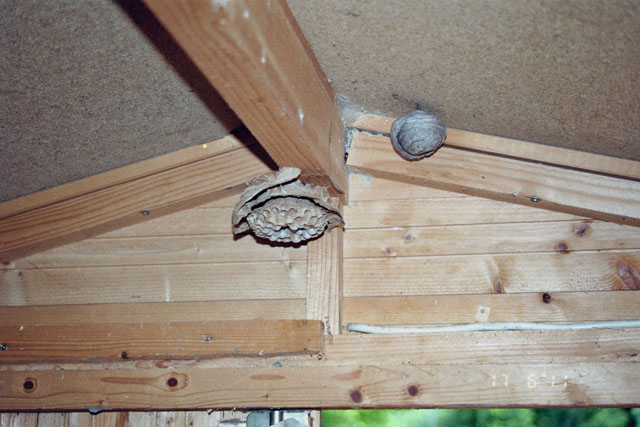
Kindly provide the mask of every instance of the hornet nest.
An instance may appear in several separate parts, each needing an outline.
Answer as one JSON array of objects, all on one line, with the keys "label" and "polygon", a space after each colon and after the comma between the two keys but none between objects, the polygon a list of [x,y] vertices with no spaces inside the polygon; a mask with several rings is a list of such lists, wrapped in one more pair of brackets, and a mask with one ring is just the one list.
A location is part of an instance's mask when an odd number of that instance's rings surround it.
[{"label": "hornet nest", "polygon": [[320,236],[325,231],[344,224],[336,207],[329,203],[329,194],[327,188],[303,183],[297,179],[301,172],[299,168],[285,167],[276,172],[269,173],[253,179],[243,193],[240,200],[234,209],[232,219],[234,233],[238,234],[251,229],[257,236],[271,241],[299,243]]}]

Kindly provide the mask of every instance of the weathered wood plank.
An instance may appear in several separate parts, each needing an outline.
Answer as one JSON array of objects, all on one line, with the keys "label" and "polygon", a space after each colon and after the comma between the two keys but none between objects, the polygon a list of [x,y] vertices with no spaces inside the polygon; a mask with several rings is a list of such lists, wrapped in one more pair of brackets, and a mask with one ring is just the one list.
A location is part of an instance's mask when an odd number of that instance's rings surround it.
[{"label": "weathered wood plank", "polygon": [[[290,368],[206,369],[163,369],[99,371],[92,370],[78,371],[0,371],[3,387],[0,391],[0,405],[9,410],[41,409],[77,409],[86,406],[101,406],[113,409],[196,408],[269,408],[273,407],[302,408],[392,407],[405,408],[427,407],[592,406],[634,406],[637,402],[640,380],[638,363],[624,363],[491,364],[461,365],[406,365]],[[33,391],[26,393],[23,385],[30,379],[34,383]]]},{"label": "weathered wood plank", "polygon": [[520,253],[529,252],[557,252],[566,253],[574,251],[620,249],[640,249],[640,228],[598,221],[567,221],[560,222],[485,224],[454,226],[414,227],[402,227],[371,229],[349,229],[345,235],[344,251],[346,258],[421,256],[476,254]]},{"label": "weathered wood plank", "polygon": [[405,160],[395,153],[388,137],[358,133],[353,139],[348,160],[349,166],[378,177],[422,184],[440,189],[543,208],[566,213],[636,226],[640,225],[640,181],[615,178],[586,172],[539,164],[443,146],[435,155],[424,161],[412,162]]},{"label": "weathered wood plank", "polygon": [[[541,144],[528,142],[495,136],[448,128],[446,144],[450,146],[469,149],[506,156],[541,162],[572,168],[636,179],[640,179],[640,162],[632,160]],[[347,125],[358,129],[380,133],[389,134],[394,118],[380,116],[369,114],[363,114],[351,118]]]},{"label": "weathered wood plank", "polygon": [[273,246],[257,243],[253,237],[249,235],[237,238],[230,234],[170,236],[134,238],[113,238],[89,239],[52,249],[20,259],[9,265],[19,269],[59,267],[77,267],[147,265],[228,262],[299,260],[306,259],[306,246],[294,247]]},{"label": "weathered wood plank", "polygon": [[451,192],[413,184],[376,178],[370,175],[361,174],[354,171],[349,176],[349,202],[393,200],[441,198],[450,198],[471,197],[459,193]]},{"label": "weathered wood plank", "polygon": [[178,3],[168,0],[144,0],[148,6],[259,141],[280,166],[297,166],[309,175],[327,175],[336,189],[346,193],[348,184],[342,140],[342,125],[329,84],[284,0],[276,0],[268,2],[242,0],[213,2],[206,0],[194,0]]},{"label": "weathered wood plank", "polygon": [[452,364],[456,365],[492,363],[499,364],[545,364],[565,363],[636,362],[640,361],[640,329],[593,329],[595,330],[535,331],[510,331],[454,333],[406,334],[385,334],[373,335],[349,333],[333,337],[331,344],[326,347],[326,356],[329,363],[336,361],[340,366],[353,365],[401,365],[405,364],[426,365],[436,364],[443,365]]},{"label": "weathered wood plank", "polygon": [[345,298],[343,302],[343,321],[345,325],[349,323],[363,323],[377,325],[420,325],[470,323],[482,321],[496,322],[517,321],[544,322],[572,322],[640,319],[640,292],[612,292],[576,292],[464,295],[414,296],[408,297],[375,297]]},{"label": "weathered wood plank", "polygon": [[4,427],[37,427],[38,423],[38,413],[24,413],[6,412],[4,413],[0,413],[0,425]]},{"label": "weathered wood plank", "polygon": [[340,333],[341,327],[341,311],[343,271],[342,265],[343,259],[342,251],[343,241],[343,230],[338,227],[326,233],[321,238],[308,242],[307,275],[307,303],[306,318],[321,320],[325,326],[325,332],[332,334]]},{"label": "weathered wood plank", "polygon": [[0,204],[0,218],[11,216],[24,212],[97,191],[111,186],[120,184],[198,161],[242,147],[241,143],[234,136],[228,136],[207,143],[185,148],[180,150],[92,176],[4,202]]},{"label": "weathered wood plank", "polygon": [[0,269],[0,305],[37,305],[146,302],[192,301],[299,298],[306,298],[306,261],[293,261],[283,260],[278,262],[258,262],[143,266],[64,268]]},{"label": "weathered wood plank", "polygon": [[358,228],[450,225],[534,222],[547,221],[576,220],[582,217],[509,203],[475,197],[462,197],[458,198],[448,198],[405,200],[386,200],[353,202],[344,207],[344,218],[348,230]]},{"label": "weathered wood plank", "polygon": [[5,348],[0,353],[0,363],[14,362],[33,363],[51,361],[79,361],[145,359],[202,359],[218,357],[313,354],[322,352],[323,324],[318,320],[253,320],[244,321],[163,322],[53,325],[0,325],[0,335]]},{"label": "weathered wood plank", "polygon": [[302,319],[305,314],[305,299],[272,299],[268,300],[208,301],[199,301],[160,303],[56,305],[13,307],[0,307],[0,324],[25,326],[48,325],[65,325],[78,323],[93,324],[168,322],[240,320],[263,319]]},{"label": "weathered wood plank", "polygon": [[[109,186],[101,189],[0,219],[0,261],[4,262],[53,247],[80,240],[117,228],[190,207],[229,194],[222,191],[241,184],[256,176],[270,170],[251,150],[237,141],[237,148],[214,154],[207,158],[132,180]],[[84,189],[81,182],[79,188]]]},{"label": "weathered wood plank", "polygon": [[356,259],[346,259],[344,263],[344,286],[343,293],[345,297],[459,294],[517,293],[526,292],[594,291],[617,290],[635,290],[640,288],[640,255],[636,252],[577,252],[565,254],[533,253],[510,255],[476,255]]}]

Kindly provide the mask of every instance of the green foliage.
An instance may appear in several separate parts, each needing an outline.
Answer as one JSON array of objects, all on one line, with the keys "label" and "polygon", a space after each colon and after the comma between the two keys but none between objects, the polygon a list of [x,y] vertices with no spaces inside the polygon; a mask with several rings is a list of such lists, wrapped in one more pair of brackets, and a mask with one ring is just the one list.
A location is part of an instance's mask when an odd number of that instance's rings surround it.
[{"label": "green foliage", "polygon": [[640,408],[630,409],[614,408],[616,409],[515,409],[449,410],[440,409],[426,410],[346,410],[322,411],[322,425],[326,427],[392,427],[396,426],[437,427],[557,427],[626,427],[636,425],[640,426]]}]

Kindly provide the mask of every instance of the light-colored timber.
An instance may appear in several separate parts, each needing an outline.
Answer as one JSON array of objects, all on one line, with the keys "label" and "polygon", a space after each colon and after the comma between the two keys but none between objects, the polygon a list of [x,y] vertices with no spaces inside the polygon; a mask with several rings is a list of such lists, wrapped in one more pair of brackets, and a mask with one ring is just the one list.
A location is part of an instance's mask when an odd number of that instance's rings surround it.
[{"label": "light-colored timber", "polygon": [[634,406],[637,402],[640,373],[635,362],[605,363],[503,364],[499,363],[464,365],[392,365],[378,366],[294,367],[234,369],[230,368],[192,369],[103,370],[67,371],[52,370],[32,371],[4,371],[0,373],[3,387],[0,391],[0,405],[7,410],[21,410],[46,408],[50,410],[75,409],[90,406],[113,409],[139,409],[150,410],[169,407],[176,409],[251,407],[268,408],[275,406],[286,408],[301,408],[394,407],[405,408],[428,407],[456,407],[472,405],[476,407],[559,406],[589,407],[598,406]]},{"label": "light-colored timber", "polygon": [[[554,165],[611,175],[632,179],[640,179],[640,162],[632,160],[541,144],[528,142],[456,129],[448,128],[447,133],[446,145],[453,147],[462,148],[532,161],[541,162]],[[346,124],[357,129],[389,135],[391,126],[395,119],[387,117],[369,114],[359,114],[350,118]]]},{"label": "light-colored timber", "polygon": [[[7,262],[46,249],[86,238],[127,225],[198,205],[228,195],[229,188],[238,193],[243,189],[239,186],[254,177],[269,171],[269,167],[248,148],[232,136],[228,136],[218,151],[212,142],[213,149],[207,158],[167,169],[165,160],[157,172],[125,181],[116,172],[110,172],[106,178],[113,178],[115,184],[105,181],[102,188],[86,193],[87,186],[81,181],[71,184],[60,201],[52,202],[50,193],[45,194],[46,204],[32,209],[19,212],[22,208],[20,204],[16,204],[19,213],[0,218],[0,262]],[[68,196],[75,184],[79,189],[76,198]],[[32,200],[38,195],[28,196]],[[95,178],[90,178],[93,186]]]},{"label": "light-colored timber", "polygon": [[318,320],[253,320],[249,321],[156,322],[94,324],[38,325],[4,324],[0,325],[3,349],[0,353],[0,363],[16,362],[75,361],[145,359],[203,359],[216,357],[285,355],[290,354],[313,354],[322,352],[323,324]]},{"label": "light-colored timber", "polygon": [[306,318],[321,320],[325,325],[325,331],[330,334],[340,333],[343,278],[343,232],[342,228],[338,227],[326,232],[321,238],[308,242],[307,273],[307,302]]},{"label": "light-colored timber", "polygon": [[440,189],[532,206],[629,225],[640,226],[640,181],[617,178],[581,171],[497,156],[485,153],[457,149],[446,145],[429,158],[413,162],[405,160],[395,152],[388,137],[357,132],[353,137],[348,162],[348,166],[378,177],[425,185]]},{"label": "light-colored timber", "polygon": [[325,76],[284,0],[262,1],[239,0],[227,1],[192,0],[181,2],[166,0],[144,0],[147,5],[267,151],[279,166],[298,166],[306,175],[326,176],[337,190],[346,194],[348,181],[344,160],[344,150],[342,142],[342,124],[335,103],[334,96]]},{"label": "light-colored timber", "polygon": [[345,298],[343,302],[343,324],[358,323],[377,325],[428,325],[488,322],[526,321],[531,322],[572,322],[640,319],[640,292],[605,291],[601,292],[545,292],[501,294],[409,296],[405,297],[361,297]]}]

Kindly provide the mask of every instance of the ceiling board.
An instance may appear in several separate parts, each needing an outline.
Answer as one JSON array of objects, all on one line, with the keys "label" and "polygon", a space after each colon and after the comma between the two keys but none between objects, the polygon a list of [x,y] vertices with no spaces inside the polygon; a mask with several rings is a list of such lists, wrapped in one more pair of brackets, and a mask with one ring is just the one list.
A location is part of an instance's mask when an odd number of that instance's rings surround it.
[{"label": "ceiling board", "polygon": [[0,2],[0,52],[3,58],[0,63],[0,197],[1,201],[91,175],[223,136],[240,123],[177,45],[141,3],[124,0],[119,2],[60,0],[53,2],[8,0]]},{"label": "ceiling board", "polygon": [[327,0],[320,2],[288,0],[289,5],[336,92],[368,111],[395,117],[408,113],[418,106],[437,115],[450,127],[640,160],[640,1],[634,0],[543,0],[539,1],[517,0],[413,0],[395,1]]}]

